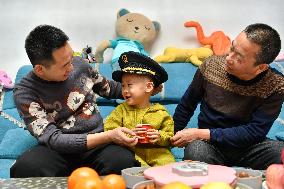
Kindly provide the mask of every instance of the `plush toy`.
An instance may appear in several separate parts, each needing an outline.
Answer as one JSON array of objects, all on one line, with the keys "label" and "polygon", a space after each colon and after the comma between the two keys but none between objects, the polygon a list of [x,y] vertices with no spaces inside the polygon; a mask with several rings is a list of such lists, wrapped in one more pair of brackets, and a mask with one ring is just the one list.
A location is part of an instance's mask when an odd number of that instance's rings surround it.
[{"label": "plush toy", "polygon": [[117,19],[115,28],[117,37],[116,39],[103,41],[97,48],[95,54],[95,58],[97,62],[103,62],[103,55],[104,51],[108,48],[113,48],[114,51],[111,63],[113,69],[119,67],[117,61],[120,55],[124,52],[132,51],[141,53],[148,56],[149,55],[145,48],[149,47],[155,40],[157,35],[160,30],[160,25],[157,21],[152,21],[148,18],[142,14],[136,13],[132,13],[125,9],[121,9],[117,14]]},{"label": "plush toy", "polygon": [[6,73],[5,71],[1,70],[0,71],[0,86],[1,84],[4,88],[11,89],[14,87],[14,86],[11,79]]},{"label": "plush toy", "polygon": [[197,22],[193,21],[189,21],[184,24],[185,27],[195,27],[197,33],[197,37],[200,43],[204,45],[211,45],[211,49],[212,48],[215,55],[223,55],[227,53],[228,52],[231,45],[231,41],[229,37],[225,35],[222,31],[216,31],[212,33],[209,37],[205,37],[201,25]]},{"label": "plush toy", "polygon": [[182,49],[173,47],[169,47],[164,50],[164,54],[160,55],[155,58],[156,61],[160,63],[169,62],[190,62],[195,65],[198,66],[200,66],[201,65],[203,60],[208,57],[212,55],[213,55],[213,51],[210,48],[210,46],[206,46],[204,47],[188,49]]}]

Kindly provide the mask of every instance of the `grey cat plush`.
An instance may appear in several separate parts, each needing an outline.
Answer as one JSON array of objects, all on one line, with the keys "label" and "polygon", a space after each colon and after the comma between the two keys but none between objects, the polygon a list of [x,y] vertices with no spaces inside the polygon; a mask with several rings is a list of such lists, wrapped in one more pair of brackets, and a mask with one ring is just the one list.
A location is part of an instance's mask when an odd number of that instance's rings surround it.
[{"label": "grey cat plush", "polygon": [[97,48],[95,53],[95,57],[96,61],[102,63],[104,59],[103,58],[104,51],[108,48],[113,48],[114,51],[111,63],[113,70],[116,67],[119,56],[124,52],[132,51],[141,53],[149,56],[148,52],[145,49],[145,47],[150,47],[155,40],[157,35],[160,30],[160,25],[157,21],[152,21],[148,18],[142,14],[136,13],[132,13],[125,9],[121,9],[117,14],[117,19],[115,29],[117,38],[110,40],[106,40],[101,43]]}]

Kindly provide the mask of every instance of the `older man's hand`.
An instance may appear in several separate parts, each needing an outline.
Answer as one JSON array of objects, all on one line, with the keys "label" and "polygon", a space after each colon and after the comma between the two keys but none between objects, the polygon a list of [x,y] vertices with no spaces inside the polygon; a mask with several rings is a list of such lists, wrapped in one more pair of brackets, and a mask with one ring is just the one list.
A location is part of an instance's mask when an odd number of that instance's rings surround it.
[{"label": "older man's hand", "polygon": [[187,128],[189,129],[184,129],[180,131],[177,132],[171,139],[171,140],[172,145],[179,147],[183,147],[187,145],[189,143],[195,140],[209,140],[210,138],[210,130],[208,129],[203,129],[191,128]]}]

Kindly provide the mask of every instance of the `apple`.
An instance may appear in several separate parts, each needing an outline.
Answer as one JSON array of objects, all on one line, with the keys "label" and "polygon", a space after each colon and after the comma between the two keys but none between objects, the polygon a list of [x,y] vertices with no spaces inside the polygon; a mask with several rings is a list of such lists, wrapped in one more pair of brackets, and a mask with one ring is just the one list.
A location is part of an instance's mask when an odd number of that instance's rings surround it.
[{"label": "apple", "polygon": [[163,186],[161,189],[192,189],[191,187],[181,182],[177,181],[173,182],[172,182]]},{"label": "apple", "polygon": [[266,184],[269,189],[283,189],[284,187],[284,182],[283,184],[284,176],[284,165],[282,164],[273,164],[269,166],[266,171]]}]

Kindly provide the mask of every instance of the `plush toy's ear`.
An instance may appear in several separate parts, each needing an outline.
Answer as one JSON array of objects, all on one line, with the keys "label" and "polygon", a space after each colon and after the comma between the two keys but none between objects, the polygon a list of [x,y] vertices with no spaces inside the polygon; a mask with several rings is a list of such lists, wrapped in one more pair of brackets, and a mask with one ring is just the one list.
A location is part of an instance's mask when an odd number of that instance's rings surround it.
[{"label": "plush toy's ear", "polygon": [[131,12],[129,11],[128,10],[123,8],[124,9],[120,9],[117,14],[117,18],[121,18],[120,17],[125,15]]},{"label": "plush toy's ear", "polygon": [[161,31],[160,30],[160,23],[156,21],[151,22],[153,23],[156,31],[157,32]]}]

